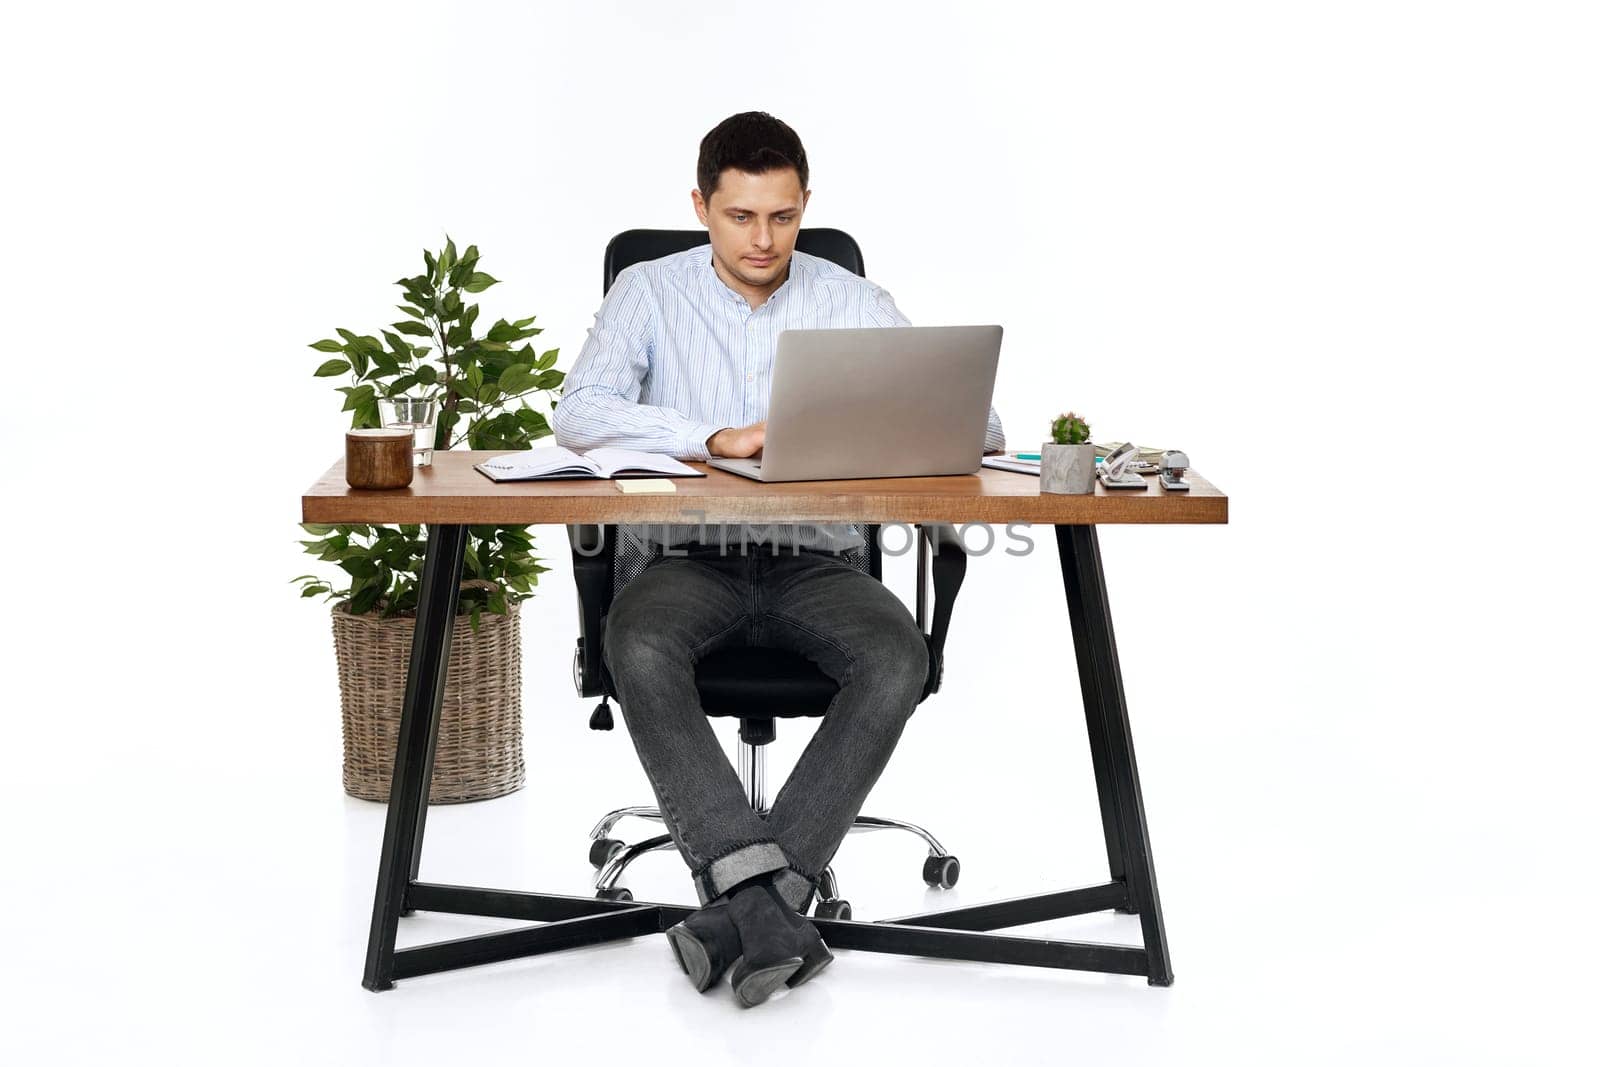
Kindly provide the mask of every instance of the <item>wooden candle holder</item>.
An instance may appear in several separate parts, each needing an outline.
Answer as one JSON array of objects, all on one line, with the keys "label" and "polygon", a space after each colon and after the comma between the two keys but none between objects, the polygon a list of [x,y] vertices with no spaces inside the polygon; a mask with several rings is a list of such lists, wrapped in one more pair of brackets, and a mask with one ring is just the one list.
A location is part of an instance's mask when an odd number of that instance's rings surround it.
[{"label": "wooden candle holder", "polygon": [[378,428],[348,429],[345,444],[345,469],[347,485],[356,489],[394,489],[410,486],[413,476],[413,432],[408,429]]}]

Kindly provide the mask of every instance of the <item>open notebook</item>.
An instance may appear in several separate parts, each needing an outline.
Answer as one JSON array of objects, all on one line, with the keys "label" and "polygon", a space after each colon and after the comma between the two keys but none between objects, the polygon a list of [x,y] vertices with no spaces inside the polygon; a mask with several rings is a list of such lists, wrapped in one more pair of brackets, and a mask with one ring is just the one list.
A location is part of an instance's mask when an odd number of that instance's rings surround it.
[{"label": "open notebook", "polygon": [[581,454],[559,446],[548,446],[504,455],[473,465],[476,469],[496,482],[526,480],[648,477],[666,474],[677,477],[706,477],[705,473],[694,469],[669,456],[617,448],[595,448]]}]

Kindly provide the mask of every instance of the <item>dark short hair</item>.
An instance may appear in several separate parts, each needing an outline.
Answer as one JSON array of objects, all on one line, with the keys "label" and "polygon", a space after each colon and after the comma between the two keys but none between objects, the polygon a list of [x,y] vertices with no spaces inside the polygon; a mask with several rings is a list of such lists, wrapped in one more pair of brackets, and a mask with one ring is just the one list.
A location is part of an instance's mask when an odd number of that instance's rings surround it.
[{"label": "dark short hair", "polygon": [[799,137],[790,126],[764,112],[745,112],[728,117],[705,135],[700,145],[697,173],[698,186],[703,197],[708,203],[717,188],[721,172],[730,167],[753,175],[792,167],[797,172],[802,190],[808,189],[809,170],[805,152]]}]

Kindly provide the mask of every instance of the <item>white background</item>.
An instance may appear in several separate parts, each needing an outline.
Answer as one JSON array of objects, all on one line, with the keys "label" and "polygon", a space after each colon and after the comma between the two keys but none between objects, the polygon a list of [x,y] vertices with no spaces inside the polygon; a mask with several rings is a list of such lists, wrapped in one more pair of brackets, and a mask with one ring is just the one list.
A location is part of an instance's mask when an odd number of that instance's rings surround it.
[{"label": "white background", "polygon": [[[735,4],[485,4],[17,5],[0,46],[3,116],[5,701],[0,1053],[12,1062],[571,1062],[616,1053],[636,1062],[832,1061],[1051,1062],[1548,1062],[1593,1045],[1578,1023],[1593,974],[1594,579],[1587,424],[1596,382],[1600,162],[1596,15],[1581,3]],[[296,599],[298,495],[339,455],[344,418],[309,341],[390,322],[397,279],[449,233],[505,282],[482,297],[486,317],[536,315],[569,368],[599,300],[604,241],[629,226],[694,226],[689,199],[699,138],[725,115],[771,110],[805,139],[815,191],[805,224],[846,228],[913,322],[1005,324],[997,403],[1013,445],[1037,442],[1060,409],[1087,412],[1099,437],[1182,447],[1232,498],[1228,527],[1106,529],[1103,543],[1177,983],[845,953],[825,978],[750,1013],[691,991],[654,938],[422,979],[376,997],[358,986],[382,811],[340,792],[337,688],[326,604]],[[1090,883],[1105,875],[1055,557],[1044,552],[975,562],[953,626],[946,689],[918,712],[867,809],[925,823],[964,859],[962,885],[943,896],[922,889],[915,843],[878,834],[847,840],[837,867],[861,918]],[[559,528],[537,530],[552,569],[524,612],[528,789],[501,801],[435,811],[422,872],[430,880],[584,893],[583,833],[604,809],[650,798],[625,735],[591,733],[567,679],[574,601]],[[693,900],[680,860],[641,860],[628,880],[642,899]],[[1134,920],[1089,917],[1022,932],[1131,941]],[[479,930],[466,921],[418,918],[404,941]],[[790,726],[772,752],[785,771],[807,731]],[[909,596],[910,563],[900,559],[889,580]]]}]

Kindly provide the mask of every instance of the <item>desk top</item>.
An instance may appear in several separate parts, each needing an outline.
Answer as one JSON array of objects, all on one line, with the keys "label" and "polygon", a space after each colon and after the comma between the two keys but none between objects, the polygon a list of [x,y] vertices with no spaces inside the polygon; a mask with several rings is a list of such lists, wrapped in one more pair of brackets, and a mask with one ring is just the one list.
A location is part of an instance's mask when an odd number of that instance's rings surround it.
[{"label": "desk top", "polygon": [[1214,524],[1227,522],[1227,496],[1191,470],[1187,477],[1193,488],[1187,493],[1165,493],[1154,475],[1146,476],[1146,489],[1109,491],[1098,485],[1093,496],[1041,494],[1037,476],[983,468],[979,473],[960,476],[762,483],[693,463],[709,477],[675,479],[676,494],[624,494],[611,480],[568,480],[495,483],[471,466],[505,451],[434,451],[432,467],[417,468],[411,486],[397,490],[353,490],[346,485],[343,459],[330,468],[302,497],[302,521],[315,523],[538,524],[596,523],[741,523],[1014,522],[1069,525],[1145,523]]}]

